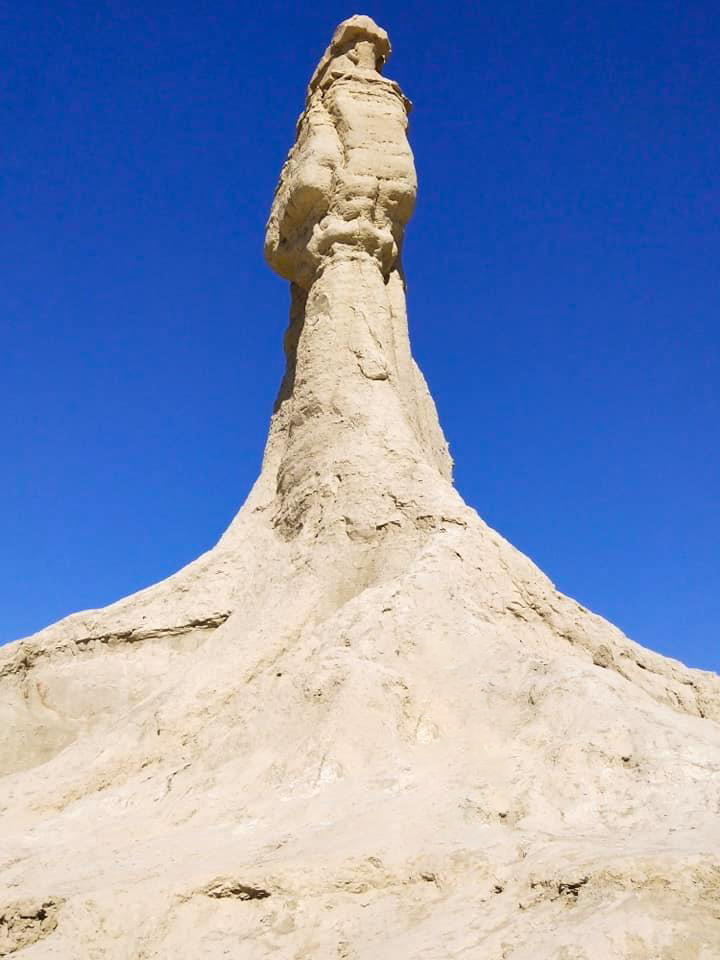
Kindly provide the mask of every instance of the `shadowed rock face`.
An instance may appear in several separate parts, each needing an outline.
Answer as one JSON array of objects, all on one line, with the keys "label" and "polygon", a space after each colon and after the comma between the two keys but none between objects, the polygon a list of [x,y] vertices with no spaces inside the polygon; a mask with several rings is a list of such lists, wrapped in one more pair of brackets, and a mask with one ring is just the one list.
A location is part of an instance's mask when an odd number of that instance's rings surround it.
[{"label": "shadowed rock face", "polygon": [[720,956],[718,779],[720,770],[720,681],[645,650],[559,591],[535,566],[467,508],[451,484],[451,462],[431,397],[410,352],[400,256],[417,186],[406,134],[408,104],[396,84],[380,75],[390,49],[386,33],[365,16],[341,23],[311,79],[295,142],[280,177],[267,228],[265,257],[292,288],[286,372],[274,409],[261,475],[219,544],[175,575],[104,609],[79,613],[0,651],[0,952],[41,960],[177,960],[221,957],[332,960],[418,960],[433,957],[493,960],[713,960]]}]

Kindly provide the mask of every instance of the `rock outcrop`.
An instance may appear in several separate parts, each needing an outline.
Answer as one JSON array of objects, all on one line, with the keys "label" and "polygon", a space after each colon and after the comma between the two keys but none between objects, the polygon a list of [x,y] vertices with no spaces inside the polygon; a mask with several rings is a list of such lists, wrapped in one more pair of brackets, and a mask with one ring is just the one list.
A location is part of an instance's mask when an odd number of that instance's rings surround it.
[{"label": "rock outcrop", "polygon": [[102,610],[77,614],[0,652],[0,954],[31,958],[314,958],[476,958],[484,960],[715,960],[720,952],[720,679],[649,652],[558,591],[544,575],[465,505],[451,484],[451,462],[434,405],[409,347],[401,257],[403,232],[415,202],[416,176],[406,133],[409,104],[396,84],[380,74],[390,49],[386,33],[365,16],[341,23],[310,82],[294,145],[282,171],[267,228],[265,258],[292,287],[286,373],[274,409],[261,476],[219,545],[168,580]]}]

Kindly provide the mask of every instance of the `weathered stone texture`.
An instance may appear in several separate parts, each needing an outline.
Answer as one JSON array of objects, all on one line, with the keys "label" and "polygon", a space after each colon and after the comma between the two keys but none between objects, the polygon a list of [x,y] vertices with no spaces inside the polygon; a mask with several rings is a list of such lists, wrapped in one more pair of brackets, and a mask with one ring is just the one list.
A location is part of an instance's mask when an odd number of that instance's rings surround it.
[{"label": "weathered stone texture", "polygon": [[0,651],[0,952],[39,960],[212,958],[314,960],[471,960],[717,960],[720,954],[720,680],[645,650],[558,591],[544,575],[465,505],[451,484],[451,461],[430,394],[410,352],[401,261],[403,233],[415,203],[416,175],[406,135],[408,100],[380,71],[390,52],[386,33],[365,16],[341,24],[314,74],[267,225],[266,260],[292,286],[286,374],[276,401],[261,476],[219,545],[169,579],[102,610],[80,613]]}]

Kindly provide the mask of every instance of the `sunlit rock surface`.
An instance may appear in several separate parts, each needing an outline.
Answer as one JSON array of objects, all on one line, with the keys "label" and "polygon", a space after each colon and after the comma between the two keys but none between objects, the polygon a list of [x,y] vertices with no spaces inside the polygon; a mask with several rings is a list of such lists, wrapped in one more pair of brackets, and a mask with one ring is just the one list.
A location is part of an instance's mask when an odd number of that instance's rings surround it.
[{"label": "sunlit rock surface", "polygon": [[416,199],[416,173],[406,134],[409,101],[381,71],[390,49],[386,33],[365,16],[341,23],[310,82],[295,141],[280,177],[267,228],[266,259],[292,288],[286,373],[275,404],[261,476],[218,546],[168,580],[99,611],[77,614],[0,652],[0,957],[128,960],[273,957],[297,960],[613,960],[716,960],[720,955],[720,681],[647,651],[555,589],[544,575],[465,505],[451,484],[451,461],[430,395],[409,348],[401,258],[403,233]]}]

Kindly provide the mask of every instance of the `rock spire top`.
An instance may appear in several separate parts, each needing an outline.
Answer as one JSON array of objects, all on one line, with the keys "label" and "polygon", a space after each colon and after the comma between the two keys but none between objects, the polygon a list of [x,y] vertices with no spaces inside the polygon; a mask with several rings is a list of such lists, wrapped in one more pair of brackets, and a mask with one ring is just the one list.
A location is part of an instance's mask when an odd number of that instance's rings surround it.
[{"label": "rock spire top", "polygon": [[392,51],[387,32],[376,24],[370,17],[363,15],[354,15],[338,25],[330,43],[319,63],[311,79],[309,86],[310,95],[333,70],[353,69],[357,67],[380,72]]}]

